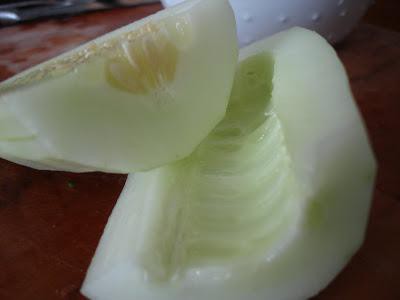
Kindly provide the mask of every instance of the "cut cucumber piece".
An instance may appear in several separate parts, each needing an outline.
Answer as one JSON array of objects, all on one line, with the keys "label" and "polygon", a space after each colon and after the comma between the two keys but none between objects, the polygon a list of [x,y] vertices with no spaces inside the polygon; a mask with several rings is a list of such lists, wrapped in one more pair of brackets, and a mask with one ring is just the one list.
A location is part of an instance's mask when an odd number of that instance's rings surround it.
[{"label": "cut cucumber piece", "polygon": [[192,0],[184,4],[168,9],[103,36],[69,52],[26,71],[0,84],[0,157],[36,168],[75,171],[107,171],[124,173],[156,167],[184,158],[202,141],[224,116],[229,98],[237,62],[237,47],[234,16],[227,0]]},{"label": "cut cucumber piece", "polygon": [[130,176],[106,227],[81,291],[91,299],[138,299],[276,300],[305,299],[315,294],[327,285],[345,265],[362,243],[369,209],[375,173],[375,163],[365,130],[353,100],[345,72],[334,51],[323,38],[312,32],[297,27],[247,47],[242,52],[226,117],[200,145],[190,157],[168,166]]}]

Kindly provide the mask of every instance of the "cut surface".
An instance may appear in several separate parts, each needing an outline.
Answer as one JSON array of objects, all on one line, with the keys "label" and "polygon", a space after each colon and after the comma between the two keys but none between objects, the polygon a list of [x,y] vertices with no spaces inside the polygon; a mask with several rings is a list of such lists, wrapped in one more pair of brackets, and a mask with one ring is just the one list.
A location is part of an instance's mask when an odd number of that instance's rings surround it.
[{"label": "cut surface", "polygon": [[233,14],[227,1],[193,0],[185,4],[166,10],[101,37],[50,61],[28,70],[0,84],[0,156],[10,160],[38,168],[75,171],[96,171],[129,172],[148,169],[184,158],[193,151],[224,115],[229,97],[237,56],[234,20]]},{"label": "cut surface", "polygon": [[326,286],[343,267],[362,243],[368,213],[375,171],[375,163],[362,122],[355,107],[343,68],[331,47],[315,33],[296,28],[255,44],[243,50],[226,116],[190,157],[174,164],[147,172],[131,174],[111,216],[89,270],[82,290],[84,294],[93,299],[149,299],[276,300],[307,299]]},{"label": "cut surface", "polygon": [[[155,172],[160,181],[156,187],[162,192],[158,197],[144,198],[137,201],[146,201],[146,205],[159,212],[157,219],[143,220],[142,234],[147,237],[140,256],[151,280],[169,280],[174,276],[179,276],[191,269],[206,267],[211,263],[222,266],[250,256],[270,259],[283,248],[294,235],[298,224],[302,197],[301,189],[294,176],[287,150],[279,117],[273,112],[269,101],[273,66],[271,58],[267,55],[260,55],[249,58],[242,63],[237,73],[236,84],[227,113],[224,119],[190,157],[172,166],[164,167],[157,171],[134,175],[141,181],[147,182],[136,187],[139,191],[149,189]],[[143,218],[150,217],[144,213]]]}]

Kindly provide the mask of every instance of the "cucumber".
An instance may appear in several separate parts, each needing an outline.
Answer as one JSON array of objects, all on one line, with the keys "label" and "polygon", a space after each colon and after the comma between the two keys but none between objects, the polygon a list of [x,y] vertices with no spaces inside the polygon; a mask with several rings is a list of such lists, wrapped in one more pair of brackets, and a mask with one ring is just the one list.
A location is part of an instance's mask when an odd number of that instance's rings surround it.
[{"label": "cucumber", "polygon": [[354,102],[345,71],[334,51],[323,38],[308,30],[294,28],[252,45],[242,50],[229,105],[226,116],[190,156],[178,162],[145,172],[131,174],[106,227],[82,288],[82,293],[92,299],[113,299],[268,300],[307,299],[320,291],[339,273],[363,242],[376,170],[375,161],[364,126]]},{"label": "cucumber", "polygon": [[78,172],[91,171],[101,171],[124,173],[150,169],[182,159],[190,154],[224,116],[229,98],[238,56],[234,15],[227,1],[194,0],[163,11],[98,38],[82,46],[15,76],[0,84],[0,157],[35,168]]}]

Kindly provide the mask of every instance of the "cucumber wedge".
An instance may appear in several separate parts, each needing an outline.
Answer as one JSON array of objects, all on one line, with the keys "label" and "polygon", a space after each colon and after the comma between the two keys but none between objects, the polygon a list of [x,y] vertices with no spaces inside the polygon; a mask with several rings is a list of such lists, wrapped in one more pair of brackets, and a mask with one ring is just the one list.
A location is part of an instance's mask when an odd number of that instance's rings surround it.
[{"label": "cucumber wedge", "polygon": [[179,160],[190,154],[224,116],[229,98],[237,62],[237,47],[234,16],[227,0],[194,0],[163,11],[98,38],[65,54],[30,69],[0,84],[0,157],[35,168],[74,171],[105,171],[123,173],[149,169]]},{"label": "cucumber wedge", "polygon": [[355,106],[344,69],[333,50],[326,41],[315,33],[299,28],[295,28],[252,45],[242,51],[228,110],[224,119],[188,158],[164,167],[130,176],[106,227],[82,288],[82,293],[92,299],[113,299],[268,300],[306,299],[316,294],[328,284],[346,264],[363,241],[376,169],[375,162],[361,118]]}]

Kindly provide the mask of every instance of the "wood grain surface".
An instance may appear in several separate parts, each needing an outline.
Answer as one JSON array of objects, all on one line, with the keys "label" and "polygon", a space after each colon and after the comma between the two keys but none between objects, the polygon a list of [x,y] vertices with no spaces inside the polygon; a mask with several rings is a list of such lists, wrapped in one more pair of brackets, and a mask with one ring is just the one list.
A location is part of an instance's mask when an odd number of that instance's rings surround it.
[{"label": "wood grain surface", "polygon": [[[105,224],[125,181],[125,176],[99,173],[79,174],[37,171],[0,160],[0,299],[85,299],[79,293],[80,286]],[[366,123],[379,164],[379,169],[371,216],[364,245],[348,266],[327,289],[315,298],[319,300],[347,299],[352,300],[400,300],[400,52],[400,34],[367,25],[360,25],[337,49],[348,71],[357,102]],[[97,36],[159,10],[160,6],[150,5],[136,8],[88,14],[55,21],[44,21],[0,29],[0,81],[30,66],[38,63]]]},{"label": "wood grain surface", "polygon": [[364,19],[368,23],[388,28],[393,30],[400,31],[400,0],[374,0],[373,3],[369,9],[367,14]]}]

